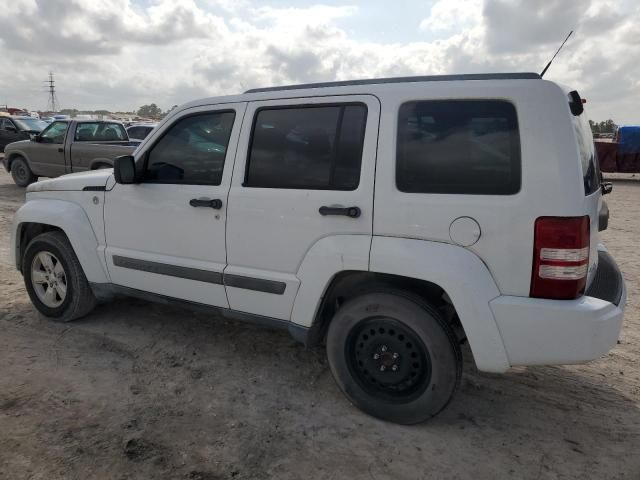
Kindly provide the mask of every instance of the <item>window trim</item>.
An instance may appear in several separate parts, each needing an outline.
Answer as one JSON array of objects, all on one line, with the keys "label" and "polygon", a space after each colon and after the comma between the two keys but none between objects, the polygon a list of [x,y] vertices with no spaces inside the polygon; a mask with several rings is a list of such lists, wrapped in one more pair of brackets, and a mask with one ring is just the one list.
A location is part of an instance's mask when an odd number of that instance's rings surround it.
[{"label": "window trim", "polygon": [[[475,98],[442,98],[420,99],[413,99],[402,102],[398,107],[396,118],[395,138],[394,183],[396,190],[404,194],[417,195],[462,195],[508,197],[516,195],[520,193],[522,189],[522,173],[523,175],[522,162],[523,158],[522,151],[522,136],[520,132],[520,124],[518,116],[518,110],[514,102],[508,99],[502,98]],[[403,190],[398,184],[398,163],[400,143],[399,141],[400,125],[400,111],[405,105],[419,103],[428,103],[445,102],[492,102],[508,104],[512,107],[515,115],[517,142],[517,146],[518,162],[516,162],[518,181],[517,187],[514,191],[507,193],[497,193],[475,192],[470,191],[464,192],[414,192]],[[510,150],[516,150],[512,146]]]},{"label": "window trim", "polygon": [[[136,163],[136,171],[140,163],[142,165],[140,173],[136,172],[138,179],[136,183],[147,184],[176,185],[194,185],[217,186],[221,186],[224,173],[224,169],[227,164],[227,156],[229,149],[229,145],[233,135],[233,131],[236,127],[237,113],[236,109],[230,108],[226,108],[221,110],[211,110],[195,112],[187,114],[175,119],[162,132],[145,150],[141,158]],[[161,181],[149,181],[144,179],[144,176],[147,171],[149,158],[150,153],[175,125],[186,119],[194,117],[215,114],[223,114],[226,113],[233,113],[233,119],[225,152],[225,155],[220,183],[214,184],[207,182],[187,182]]]},{"label": "window trim", "polygon": [[[268,105],[262,106],[254,110],[247,150],[243,179],[241,186],[245,188],[258,188],[269,189],[292,190],[335,191],[357,191],[361,184],[362,168],[363,157],[366,138],[366,129],[369,118],[369,107],[365,102],[359,101],[347,101],[343,102],[315,103]],[[281,186],[256,186],[248,184],[248,177],[256,124],[260,112],[266,110],[274,110],[337,107],[346,107],[348,106],[357,106],[364,107],[365,112],[362,130],[362,141],[360,147],[360,170],[358,179],[358,183],[354,189],[342,190],[320,187],[299,186],[301,185],[283,187]],[[344,112],[343,109],[338,120],[338,124],[341,129]],[[332,170],[333,168],[335,162],[332,162]]]}]

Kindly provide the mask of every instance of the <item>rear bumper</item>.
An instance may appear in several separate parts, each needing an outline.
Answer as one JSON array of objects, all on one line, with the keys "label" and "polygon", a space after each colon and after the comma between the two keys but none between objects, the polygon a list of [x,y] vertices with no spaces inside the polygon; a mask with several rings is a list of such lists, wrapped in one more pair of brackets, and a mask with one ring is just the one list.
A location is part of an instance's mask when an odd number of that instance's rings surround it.
[{"label": "rear bumper", "polygon": [[616,345],[620,335],[626,299],[626,291],[622,275],[615,262],[605,251],[601,249],[598,270],[585,296],[575,300],[549,300],[521,297],[501,296],[489,302],[502,337],[505,349],[511,365],[569,364],[581,363],[598,358],[604,355]]}]

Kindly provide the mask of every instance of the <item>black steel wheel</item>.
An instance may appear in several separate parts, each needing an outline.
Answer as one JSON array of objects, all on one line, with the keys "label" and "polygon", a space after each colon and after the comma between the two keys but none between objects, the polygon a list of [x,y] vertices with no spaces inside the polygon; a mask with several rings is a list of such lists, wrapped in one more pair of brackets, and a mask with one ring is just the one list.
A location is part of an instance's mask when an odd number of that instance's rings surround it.
[{"label": "black steel wheel", "polygon": [[354,327],[345,344],[347,360],[353,375],[363,388],[374,395],[378,395],[392,402],[406,403],[423,393],[429,383],[431,375],[431,361],[427,348],[415,332],[406,325],[392,318],[374,318],[362,320]]},{"label": "black steel wheel", "polygon": [[352,403],[370,415],[400,424],[415,424],[433,417],[447,405],[453,396],[460,382],[462,370],[462,357],[458,341],[451,327],[432,306],[419,297],[407,292],[388,289],[380,292],[363,294],[346,302],[338,311],[330,323],[327,335],[327,356],[334,377],[339,387]]},{"label": "black steel wheel", "polygon": [[11,173],[14,181],[17,185],[21,187],[25,187],[32,183],[37,179],[30,169],[27,163],[24,158],[18,157],[11,161],[10,168]]}]

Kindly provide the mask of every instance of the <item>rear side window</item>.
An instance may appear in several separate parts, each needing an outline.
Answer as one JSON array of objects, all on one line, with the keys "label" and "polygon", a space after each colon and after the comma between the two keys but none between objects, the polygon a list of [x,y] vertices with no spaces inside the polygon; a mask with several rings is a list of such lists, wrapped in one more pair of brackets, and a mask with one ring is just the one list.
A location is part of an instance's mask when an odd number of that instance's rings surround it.
[{"label": "rear side window", "polygon": [[396,161],[396,184],[400,191],[414,193],[509,195],[519,192],[521,180],[521,166],[520,143],[516,111],[511,103],[499,100],[439,100],[409,102],[402,105],[399,112]]},{"label": "rear side window", "polygon": [[594,193],[600,188],[601,180],[599,167],[591,130],[585,115],[572,116],[574,128],[576,135],[576,139],[580,157],[583,180],[585,195],[589,195]]},{"label": "rear side window", "polygon": [[366,106],[362,104],[346,104],[342,105],[310,106],[262,109],[257,112],[254,122],[244,185],[248,187],[333,190],[355,190],[359,184],[364,134],[367,112]]},{"label": "rear side window", "polygon": [[122,141],[127,139],[124,127],[122,125],[114,123],[102,123],[104,122],[86,123],[78,123],[75,136],[75,141],[91,141],[95,142],[100,141]]}]

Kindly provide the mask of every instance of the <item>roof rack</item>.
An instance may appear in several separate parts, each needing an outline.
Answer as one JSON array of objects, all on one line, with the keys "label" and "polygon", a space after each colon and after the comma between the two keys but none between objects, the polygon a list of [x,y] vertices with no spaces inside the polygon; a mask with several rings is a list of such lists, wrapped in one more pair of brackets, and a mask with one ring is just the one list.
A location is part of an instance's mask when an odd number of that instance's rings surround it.
[{"label": "roof rack", "polygon": [[526,72],[522,73],[499,73],[477,74],[439,75],[398,77],[327,82],[313,83],[249,89],[243,93],[254,93],[317,88],[381,84],[400,83],[432,82],[435,81],[456,81],[479,80],[502,80],[525,79],[541,79],[540,74],[532,72]]}]

